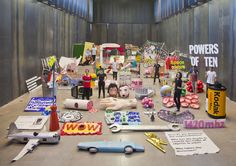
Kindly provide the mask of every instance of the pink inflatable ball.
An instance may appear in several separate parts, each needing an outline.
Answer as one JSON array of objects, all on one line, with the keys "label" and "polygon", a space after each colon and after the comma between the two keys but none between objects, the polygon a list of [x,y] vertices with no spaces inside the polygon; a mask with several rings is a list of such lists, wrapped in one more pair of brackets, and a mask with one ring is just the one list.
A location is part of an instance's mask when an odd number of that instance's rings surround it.
[{"label": "pink inflatable ball", "polygon": [[152,98],[148,98],[149,101],[153,101],[153,99]]},{"label": "pink inflatable ball", "polygon": [[144,103],[148,102],[149,101],[147,97],[146,97],[141,101]]},{"label": "pink inflatable ball", "polygon": [[144,108],[149,108],[149,105],[148,104],[144,104]]},{"label": "pink inflatable ball", "polygon": [[148,104],[150,108],[153,108],[154,107],[154,103],[153,102],[149,102]]},{"label": "pink inflatable ball", "polygon": [[145,73],[146,74],[151,74],[151,73],[148,68],[147,70],[146,68]]},{"label": "pink inflatable ball", "polygon": [[149,100],[148,103],[153,103],[153,100]]},{"label": "pink inflatable ball", "polygon": [[148,97],[144,97],[144,100],[148,100]]},{"label": "pink inflatable ball", "polygon": [[141,102],[144,106],[145,102],[143,99]]}]

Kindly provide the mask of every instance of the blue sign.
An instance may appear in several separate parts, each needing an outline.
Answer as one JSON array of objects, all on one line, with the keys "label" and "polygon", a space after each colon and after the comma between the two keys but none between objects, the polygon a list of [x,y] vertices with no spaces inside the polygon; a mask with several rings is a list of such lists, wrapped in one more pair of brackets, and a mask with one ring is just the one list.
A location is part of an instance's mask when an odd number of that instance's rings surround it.
[{"label": "blue sign", "polygon": [[[54,96],[54,99],[51,97],[35,97],[31,98],[31,99],[27,105],[27,107],[25,109],[26,112],[41,112],[45,111],[46,108],[52,105],[53,105],[53,103],[56,103],[56,99]],[[54,100],[54,102],[52,101]]]}]

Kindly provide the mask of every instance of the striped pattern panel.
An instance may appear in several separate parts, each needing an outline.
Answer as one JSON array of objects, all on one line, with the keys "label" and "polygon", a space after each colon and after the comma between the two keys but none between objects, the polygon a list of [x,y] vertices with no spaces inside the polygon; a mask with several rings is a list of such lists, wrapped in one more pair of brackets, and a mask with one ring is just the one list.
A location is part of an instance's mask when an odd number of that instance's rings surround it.
[{"label": "striped pattern panel", "polygon": [[35,76],[31,78],[26,80],[26,85],[29,92],[35,89],[40,86],[42,85],[38,83],[38,80],[42,80],[40,79],[42,78]]}]

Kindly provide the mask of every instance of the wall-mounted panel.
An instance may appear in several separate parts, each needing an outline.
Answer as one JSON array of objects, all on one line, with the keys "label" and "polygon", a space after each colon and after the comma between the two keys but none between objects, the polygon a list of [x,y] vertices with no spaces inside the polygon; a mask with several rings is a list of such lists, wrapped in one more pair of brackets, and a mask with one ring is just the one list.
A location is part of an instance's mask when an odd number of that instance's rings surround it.
[{"label": "wall-mounted panel", "polygon": [[94,0],[93,6],[94,6],[93,14],[94,16],[94,22],[97,23],[150,23],[154,22],[154,0],[118,0],[120,1],[114,0]]}]

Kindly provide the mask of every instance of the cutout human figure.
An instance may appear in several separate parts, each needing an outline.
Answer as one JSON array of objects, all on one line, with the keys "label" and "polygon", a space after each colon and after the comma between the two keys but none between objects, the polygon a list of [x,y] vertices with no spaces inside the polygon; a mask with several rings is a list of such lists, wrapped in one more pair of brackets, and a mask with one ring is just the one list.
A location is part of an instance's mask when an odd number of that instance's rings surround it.
[{"label": "cutout human figure", "polygon": [[118,69],[118,65],[119,65],[115,56],[114,61],[115,62],[112,62],[113,78],[113,80],[117,80]]},{"label": "cutout human figure", "polygon": [[208,96],[208,88],[209,86],[213,86],[215,84],[217,75],[216,76],[216,72],[215,72],[213,67],[211,67],[206,73],[206,79],[207,77],[206,86],[207,84],[206,91],[206,96]]},{"label": "cutout human figure", "polygon": [[196,93],[196,83],[198,79],[198,75],[199,73],[196,67],[197,66],[193,66],[190,70],[189,72],[190,74],[190,80],[192,83],[193,93]]},{"label": "cutout human figure", "polygon": [[98,98],[100,98],[101,90],[103,91],[103,98],[105,98],[105,83],[104,79],[106,78],[106,74],[104,73],[104,69],[100,66],[97,76],[98,76],[98,82],[99,94]]},{"label": "cutout human figure", "polygon": [[86,96],[87,101],[88,100],[89,100],[91,89],[91,82],[92,78],[90,74],[89,76],[89,69],[85,69],[85,73],[82,77],[83,81],[83,89],[84,87],[82,97],[83,100]]},{"label": "cutout human figure", "polygon": [[158,78],[160,84],[160,72],[159,71],[161,66],[160,65],[158,62],[158,59],[156,59],[156,63],[154,65],[154,85],[156,81],[156,78]]},{"label": "cutout human figure", "polygon": [[95,45],[96,44],[94,44],[91,51],[92,53],[93,62],[95,62],[96,58],[96,55],[97,49]]},{"label": "cutout human figure", "polygon": [[182,88],[182,73],[180,72],[179,71],[176,75],[175,82],[174,97],[174,101],[176,105],[177,109],[177,112],[181,111],[180,110],[181,103],[180,100]]}]

